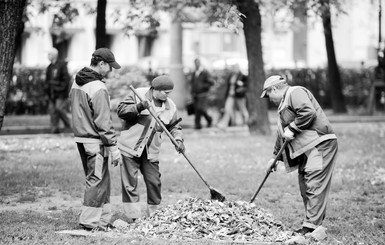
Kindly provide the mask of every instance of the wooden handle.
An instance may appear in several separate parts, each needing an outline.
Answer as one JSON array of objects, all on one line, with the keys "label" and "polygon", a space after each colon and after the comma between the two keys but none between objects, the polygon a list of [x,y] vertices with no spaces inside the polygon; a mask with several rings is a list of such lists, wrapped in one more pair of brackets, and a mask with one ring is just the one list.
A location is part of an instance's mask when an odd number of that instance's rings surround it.
[{"label": "wooden handle", "polygon": [[[164,124],[156,114],[153,110],[153,109],[150,103],[150,108],[148,108],[148,109],[150,113],[157,122],[159,124],[170,139],[172,143],[176,146],[178,146],[178,144],[174,137],[173,137]],[[185,153],[186,152],[182,152],[183,155],[187,161],[195,171],[205,184],[207,187],[212,188],[208,183],[206,180],[199,172],[192,163]],[[145,100],[140,96],[132,85],[130,85],[130,88],[134,93],[140,100],[141,101]]]},{"label": "wooden handle", "polygon": [[255,193],[252,197],[250,203],[252,203],[255,199],[265,182],[272,171],[271,170],[274,165],[275,165],[278,160],[278,159],[281,155],[283,151],[286,147],[289,142],[290,141],[285,141],[283,145],[280,149],[275,158],[272,164],[270,165],[269,169],[266,174],[264,178],[259,187]]}]

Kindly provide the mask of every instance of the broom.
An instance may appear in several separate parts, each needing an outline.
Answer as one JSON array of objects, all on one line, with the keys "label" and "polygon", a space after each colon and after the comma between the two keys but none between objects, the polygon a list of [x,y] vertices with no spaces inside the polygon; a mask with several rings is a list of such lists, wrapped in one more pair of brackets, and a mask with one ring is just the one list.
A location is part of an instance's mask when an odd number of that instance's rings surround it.
[{"label": "broom", "polygon": [[[226,199],[224,195],[223,195],[217,190],[208,184],[208,183],[199,172],[187,156],[185,152],[183,150],[182,154],[204,183],[209,189],[210,190],[211,200],[216,200],[222,202]],[[178,145],[177,141],[175,139],[168,130],[164,124],[158,116],[154,112],[152,107],[150,104],[150,108],[148,110],[153,118],[154,118],[164,131],[170,139],[172,143],[176,146]],[[130,88],[134,93],[142,102],[143,100],[132,85],[130,85]]]}]

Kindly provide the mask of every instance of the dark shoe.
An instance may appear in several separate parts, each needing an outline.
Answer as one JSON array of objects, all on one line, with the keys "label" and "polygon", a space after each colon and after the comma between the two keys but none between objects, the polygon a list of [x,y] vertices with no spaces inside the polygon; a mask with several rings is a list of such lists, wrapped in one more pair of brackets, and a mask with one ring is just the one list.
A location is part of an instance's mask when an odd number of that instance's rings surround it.
[{"label": "dark shoe", "polygon": [[314,230],[314,229],[306,227],[301,227],[303,228],[293,231],[296,233],[301,234],[299,235],[304,235],[308,233],[312,233]]},{"label": "dark shoe", "polygon": [[[82,224],[79,224],[79,228],[86,231],[94,232],[101,231],[106,232],[108,228],[106,228],[100,226],[92,227],[93,228],[89,227],[88,227]],[[106,226],[108,227],[108,225]]]},{"label": "dark shoe", "polygon": [[202,127],[200,126],[195,126],[194,128],[198,130],[202,129]]},{"label": "dark shoe", "polygon": [[210,118],[209,119],[207,122],[207,127],[211,128],[210,127],[212,126],[212,122],[213,120],[214,119]]},{"label": "dark shoe", "polygon": [[88,227],[82,224],[78,224],[80,225],[75,229],[81,229],[87,231],[92,231],[93,228]]},{"label": "dark shoe", "polygon": [[59,134],[60,133],[60,129],[56,128],[54,129],[52,129],[51,132],[53,134]]},{"label": "dark shoe", "polygon": [[117,229],[113,224],[109,223],[108,225],[107,223],[106,230],[108,231],[112,231]]}]

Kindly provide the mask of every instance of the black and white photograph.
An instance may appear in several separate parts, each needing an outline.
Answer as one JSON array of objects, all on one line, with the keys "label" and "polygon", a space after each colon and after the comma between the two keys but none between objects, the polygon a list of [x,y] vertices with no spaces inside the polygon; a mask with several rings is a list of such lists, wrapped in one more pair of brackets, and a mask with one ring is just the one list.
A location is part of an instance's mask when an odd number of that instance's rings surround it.
[{"label": "black and white photograph", "polygon": [[73,0],[0,0],[0,245],[49,244],[72,245],[82,244],[195,245],[295,245],[385,245],[385,0]]}]

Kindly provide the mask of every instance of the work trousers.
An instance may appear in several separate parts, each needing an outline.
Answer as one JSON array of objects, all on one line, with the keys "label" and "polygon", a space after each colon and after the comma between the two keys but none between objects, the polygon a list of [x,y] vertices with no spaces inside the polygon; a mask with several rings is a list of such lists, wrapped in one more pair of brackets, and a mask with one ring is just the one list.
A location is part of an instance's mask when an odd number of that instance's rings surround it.
[{"label": "work trousers", "polygon": [[110,175],[108,167],[108,155],[105,146],[93,143],[77,143],[78,151],[79,151],[86,179],[86,187],[84,195],[83,208],[79,218],[79,224],[89,228],[94,228],[98,226],[105,228],[112,218],[112,213],[110,201]]},{"label": "work trousers", "polygon": [[71,126],[70,120],[67,114],[68,99],[57,98],[52,101],[49,102],[49,109],[51,128],[51,132],[54,133],[58,133],[59,131],[59,124],[60,120],[62,120],[64,124],[65,127],[70,128]]},{"label": "work trousers", "polygon": [[147,194],[147,215],[156,210],[161,202],[161,181],[160,179],[161,175],[159,171],[159,161],[148,161],[146,151],[145,149],[140,157],[129,157],[122,154],[123,163],[121,167],[122,197],[123,207],[126,216],[131,219],[140,218],[142,215],[140,203],[140,197],[138,189],[138,173],[141,172],[146,186]]},{"label": "work trousers", "polygon": [[333,172],[337,157],[338,146],[336,138],[332,140],[328,140],[321,143],[314,148],[305,153],[307,156],[307,162],[299,166],[298,175],[299,186],[305,209],[305,218],[303,223],[303,227],[311,228],[314,229],[321,225],[325,217]]}]

